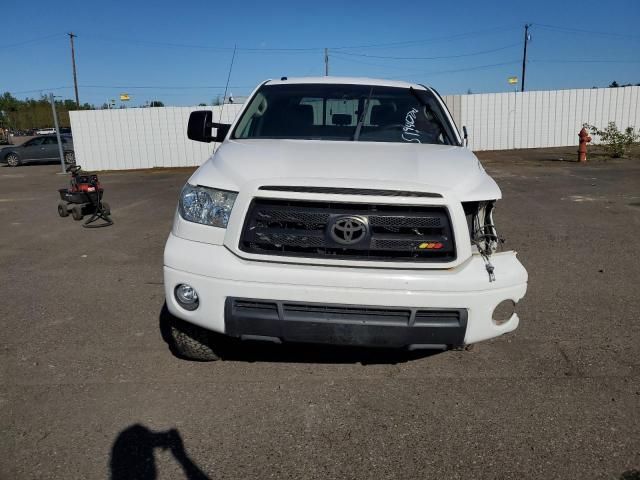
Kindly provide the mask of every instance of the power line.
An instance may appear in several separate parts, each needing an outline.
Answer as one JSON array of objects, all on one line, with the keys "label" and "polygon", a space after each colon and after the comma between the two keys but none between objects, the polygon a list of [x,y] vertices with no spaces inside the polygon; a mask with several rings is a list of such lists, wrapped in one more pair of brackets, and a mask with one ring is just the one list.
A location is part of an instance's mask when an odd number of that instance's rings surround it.
[{"label": "power line", "polygon": [[616,32],[609,32],[595,31],[582,29],[578,29],[570,27],[557,26],[553,25],[535,23],[533,26],[549,30],[553,30],[565,33],[585,34],[607,36],[625,38],[636,39],[640,40],[640,36],[638,35],[618,33]]},{"label": "power line", "polygon": [[[163,90],[161,89],[174,90],[203,90],[207,89],[224,90],[225,86],[170,86],[148,85],[139,86],[141,85],[80,85],[80,87],[85,88],[108,89],[156,89]],[[236,85],[234,86],[229,86],[230,88],[241,89],[251,89],[256,86],[240,86]]]},{"label": "power line", "polygon": [[21,42],[11,44],[0,44],[0,48],[12,48],[32,43],[40,42],[46,40],[56,37],[63,38],[64,33],[57,33],[49,35]]},{"label": "power line", "polygon": [[28,93],[43,92],[47,92],[55,90],[70,89],[74,87],[68,86],[62,86],[58,87],[50,87],[35,89],[19,91],[8,92],[14,94],[23,94]]},{"label": "power line", "polygon": [[[216,92],[220,92],[224,91],[225,86],[143,86],[121,85],[79,85],[79,88],[92,89],[110,89],[123,90],[146,89],[169,90],[212,90]],[[22,94],[40,92],[45,92],[68,89],[72,90],[74,86],[59,86],[57,87],[48,87],[18,91],[11,91],[10,94]],[[228,88],[243,90],[252,89],[256,86],[231,86]]]},{"label": "power line", "polygon": [[405,74],[402,76],[432,75],[438,75],[442,74],[464,72],[478,70],[493,68],[503,66],[512,65],[516,65],[520,63],[519,58],[518,60],[484,65],[479,65],[475,66],[456,69],[435,71],[427,72],[422,72]]},{"label": "power line", "polygon": [[501,26],[488,29],[469,32],[465,32],[451,35],[441,36],[418,40],[413,40],[396,42],[364,45],[335,47],[329,47],[334,50],[349,49],[357,50],[358,49],[381,48],[393,48],[406,47],[412,45],[417,45],[427,43],[433,43],[443,41],[448,41],[467,38],[475,36],[489,35],[489,34],[513,30],[520,27]]},{"label": "power line", "polygon": [[356,63],[363,64],[380,68],[390,71],[398,72],[396,75],[420,75],[424,74],[429,75],[434,75],[448,73],[453,73],[465,71],[470,71],[491,68],[500,66],[517,64],[521,60],[516,60],[504,62],[489,64],[479,65],[448,70],[439,70],[427,72],[400,72],[395,68],[388,65],[382,65],[358,60],[353,58],[335,57],[335,59],[349,63]]},{"label": "power line", "polygon": [[[198,44],[194,44],[167,42],[162,42],[143,40],[131,38],[119,38],[96,35],[88,34],[84,34],[83,37],[88,38],[124,43],[130,44],[135,43],[142,45],[162,47],[187,48],[192,49],[201,49],[225,52],[230,52],[235,49],[232,47],[224,47]],[[321,48],[268,48],[237,48],[237,51],[250,52],[257,51],[257,52],[280,51],[305,52],[321,50]]]},{"label": "power line", "polygon": [[364,54],[347,52],[334,52],[341,55],[364,57],[380,59],[403,60],[430,60],[447,59],[467,57],[481,55],[504,50],[518,46],[520,46],[520,42],[492,49],[462,54],[425,57],[410,57],[388,56]]},{"label": "power line", "polygon": [[389,64],[385,65],[381,65],[381,64],[364,61],[350,57],[342,57],[340,52],[333,52],[333,58],[341,61],[347,63],[356,63],[380,68],[388,70],[394,69],[393,70],[397,68],[389,65]]},{"label": "power line", "polygon": [[601,59],[551,59],[547,60],[531,60],[531,62],[538,63],[640,63],[640,60],[623,60]]},{"label": "power line", "polygon": [[[351,50],[375,48],[393,48],[426,43],[459,39],[511,30],[515,27],[496,27],[489,29],[462,33],[425,39],[403,41],[372,44],[356,45],[348,45],[324,47],[299,47],[293,48],[289,47],[285,48],[273,47],[238,47],[237,52],[254,53],[281,52],[323,52],[326,47],[332,50]],[[161,42],[120,37],[120,38],[97,35],[86,33],[83,38],[91,38],[117,42],[134,43],[151,46],[183,48],[202,49],[221,51],[233,51],[234,47],[224,47],[208,45],[167,42]]]}]

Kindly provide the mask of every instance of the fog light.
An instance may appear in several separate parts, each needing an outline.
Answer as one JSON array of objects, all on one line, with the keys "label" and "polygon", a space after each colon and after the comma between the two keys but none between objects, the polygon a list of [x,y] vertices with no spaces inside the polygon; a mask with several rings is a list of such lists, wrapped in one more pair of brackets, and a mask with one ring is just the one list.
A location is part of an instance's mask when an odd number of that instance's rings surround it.
[{"label": "fog light", "polygon": [[501,302],[495,307],[492,317],[493,321],[496,325],[501,325],[505,323],[512,317],[515,312],[515,307],[516,305],[514,301],[509,299]]},{"label": "fog light", "polygon": [[199,302],[198,295],[194,288],[189,285],[185,284],[181,284],[176,287],[174,292],[176,300],[182,308],[192,311],[198,308]]}]

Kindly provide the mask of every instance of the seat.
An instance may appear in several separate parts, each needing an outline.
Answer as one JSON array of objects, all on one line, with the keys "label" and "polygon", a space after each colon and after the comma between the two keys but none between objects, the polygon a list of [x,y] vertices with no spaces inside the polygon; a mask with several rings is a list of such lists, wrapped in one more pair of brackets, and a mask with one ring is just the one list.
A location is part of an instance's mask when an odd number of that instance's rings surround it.
[{"label": "seat", "polygon": [[261,132],[262,136],[287,137],[306,136],[310,135],[314,124],[314,113],[313,106],[309,105],[295,105],[291,106],[286,104],[281,103],[272,106],[267,109],[262,122],[264,126]]},{"label": "seat", "polygon": [[379,105],[372,106],[371,113],[370,122],[372,125],[383,126],[400,123],[400,122],[396,117],[396,112],[395,108],[391,105],[387,104],[383,104]]}]

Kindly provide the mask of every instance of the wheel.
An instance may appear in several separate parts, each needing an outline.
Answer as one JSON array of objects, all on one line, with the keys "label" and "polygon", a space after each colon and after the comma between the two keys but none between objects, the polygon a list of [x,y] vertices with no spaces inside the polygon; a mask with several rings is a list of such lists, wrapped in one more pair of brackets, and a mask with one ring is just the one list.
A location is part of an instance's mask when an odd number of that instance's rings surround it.
[{"label": "wheel", "polygon": [[106,202],[101,202],[103,211],[104,211],[105,215],[110,215],[111,211],[110,209],[110,205]]},{"label": "wheel", "polygon": [[57,209],[58,209],[58,213],[60,217],[67,217],[69,214],[66,203],[62,201],[59,201]]},{"label": "wheel", "polygon": [[70,165],[75,164],[75,156],[74,152],[70,151],[64,153],[64,160],[65,164]]},{"label": "wheel", "polygon": [[220,358],[214,351],[211,346],[213,334],[205,329],[173,317],[171,320],[170,332],[174,348],[179,355],[192,360],[203,361],[216,361]]},{"label": "wheel", "polygon": [[11,153],[7,155],[5,159],[9,167],[17,167],[20,163],[19,158],[15,153]]},{"label": "wheel", "polygon": [[78,221],[83,219],[82,206],[78,205],[76,205],[71,209],[71,213],[74,220]]}]

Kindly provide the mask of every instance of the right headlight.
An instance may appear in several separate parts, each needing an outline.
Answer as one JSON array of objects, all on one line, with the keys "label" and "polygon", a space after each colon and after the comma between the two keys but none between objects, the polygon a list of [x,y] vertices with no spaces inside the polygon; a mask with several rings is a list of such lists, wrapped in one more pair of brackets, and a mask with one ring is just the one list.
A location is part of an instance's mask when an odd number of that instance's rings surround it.
[{"label": "right headlight", "polygon": [[180,197],[179,208],[180,215],[186,220],[191,222],[223,228],[227,227],[228,222],[235,200],[237,196],[237,192],[223,190],[199,186],[194,186],[187,183],[182,190]]}]

